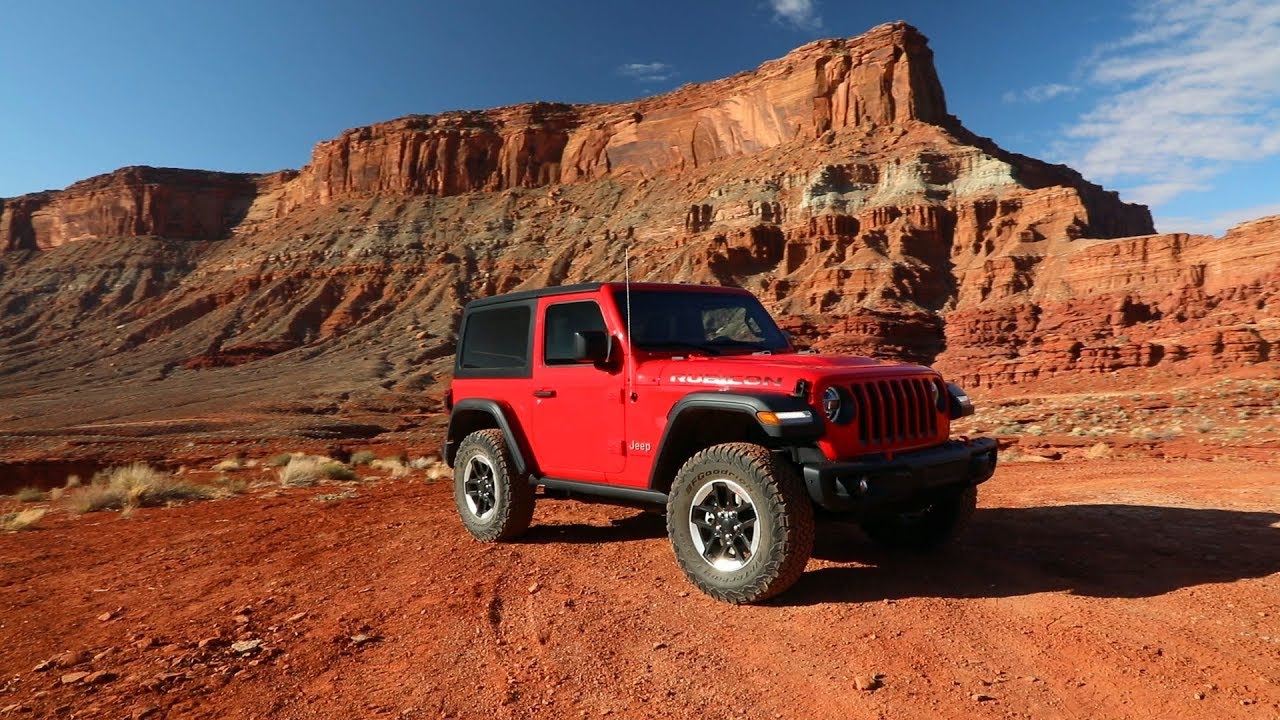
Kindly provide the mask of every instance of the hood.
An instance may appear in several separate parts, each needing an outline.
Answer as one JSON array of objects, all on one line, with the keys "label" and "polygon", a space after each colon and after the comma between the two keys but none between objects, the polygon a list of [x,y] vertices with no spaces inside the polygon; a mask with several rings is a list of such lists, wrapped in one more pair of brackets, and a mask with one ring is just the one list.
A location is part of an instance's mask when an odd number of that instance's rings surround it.
[{"label": "hood", "polygon": [[857,356],[787,353],[775,355],[742,354],[718,356],[694,356],[686,358],[659,358],[642,363],[638,371],[639,381],[662,385],[702,385],[714,387],[746,387],[791,389],[797,380],[804,379],[816,384],[823,379],[898,375],[937,374],[928,367],[884,361]]}]

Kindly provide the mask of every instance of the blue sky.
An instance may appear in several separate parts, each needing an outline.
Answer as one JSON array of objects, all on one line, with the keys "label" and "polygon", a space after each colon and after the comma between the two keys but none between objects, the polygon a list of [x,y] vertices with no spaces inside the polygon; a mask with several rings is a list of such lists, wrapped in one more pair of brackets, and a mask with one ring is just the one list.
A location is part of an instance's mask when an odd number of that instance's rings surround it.
[{"label": "blue sky", "polygon": [[814,38],[857,35],[882,22],[905,19],[929,36],[951,110],[972,130],[1012,150],[1071,165],[1130,200],[1152,205],[1160,231],[1220,232],[1234,222],[1280,211],[1280,4],[1272,0],[1148,0],[1059,3],[807,0],[708,0],[701,2],[445,2],[301,0],[215,2],[49,0],[6,5],[0,28],[0,197],[57,187],[125,165],[144,164],[237,171],[266,171],[305,164],[313,144],[346,128],[410,114],[548,100],[579,102],[619,101],[748,70]]}]

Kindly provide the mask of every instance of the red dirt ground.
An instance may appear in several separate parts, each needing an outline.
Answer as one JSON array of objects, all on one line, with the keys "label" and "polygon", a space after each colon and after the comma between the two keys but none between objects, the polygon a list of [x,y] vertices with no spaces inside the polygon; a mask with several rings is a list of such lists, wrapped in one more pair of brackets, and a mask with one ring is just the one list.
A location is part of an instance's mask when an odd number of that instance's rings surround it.
[{"label": "red dirt ground", "polygon": [[[49,515],[37,531],[0,535],[0,716],[100,718],[525,718],[529,717],[764,718],[1277,718],[1280,706],[1280,465],[1260,461],[1142,460],[1005,464],[985,489],[973,525],[958,545],[931,559],[877,552],[851,526],[826,525],[807,573],[791,591],[766,606],[732,607],[704,598],[685,581],[671,556],[660,515],[607,506],[542,500],[529,535],[517,545],[485,546],[471,541],[456,519],[448,482],[392,481],[356,486],[352,500],[314,502],[328,488],[260,489],[233,499],[119,514]],[[97,684],[61,683],[67,673],[102,670],[115,677]],[[240,657],[224,642],[260,639],[258,651]],[[69,651],[67,667],[34,668]]]}]

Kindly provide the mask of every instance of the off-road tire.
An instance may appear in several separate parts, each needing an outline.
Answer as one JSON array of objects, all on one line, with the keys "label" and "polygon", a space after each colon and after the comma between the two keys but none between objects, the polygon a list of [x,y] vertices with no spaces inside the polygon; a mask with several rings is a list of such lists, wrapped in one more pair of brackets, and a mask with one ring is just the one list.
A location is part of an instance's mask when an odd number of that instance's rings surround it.
[{"label": "off-road tire", "polygon": [[[690,581],[706,594],[718,600],[735,604],[759,602],[785,591],[801,576],[812,552],[815,530],[812,504],[799,479],[789,465],[762,446],[749,443],[728,443],[714,446],[693,455],[677,473],[667,502],[667,529],[676,559]],[[744,566],[730,571],[716,569],[703,555],[695,544],[690,524],[695,495],[708,484],[726,478],[745,490],[753,506],[756,519],[754,532],[759,534],[758,546]]]},{"label": "off-road tire", "polygon": [[[490,543],[515,539],[524,533],[531,523],[535,502],[534,490],[525,477],[517,475],[503,433],[496,429],[485,429],[468,434],[460,443],[454,464],[454,498],[462,522],[471,535],[481,542]],[[466,487],[467,472],[473,461],[492,468],[493,501],[490,512],[481,518],[468,504]]]},{"label": "off-road tire", "polygon": [[954,540],[965,528],[975,512],[977,503],[977,487],[971,486],[960,489],[952,488],[938,491],[923,503],[912,508],[879,513],[862,519],[860,525],[865,534],[877,544],[887,549],[923,553],[936,550]]}]

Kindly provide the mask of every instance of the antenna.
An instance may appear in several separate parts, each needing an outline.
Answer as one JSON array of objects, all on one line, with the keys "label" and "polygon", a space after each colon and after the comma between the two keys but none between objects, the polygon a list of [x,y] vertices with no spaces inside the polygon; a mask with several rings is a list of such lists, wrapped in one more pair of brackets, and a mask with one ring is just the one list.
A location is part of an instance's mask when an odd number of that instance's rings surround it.
[{"label": "antenna", "polygon": [[629,397],[633,402],[637,396],[635,390],[635,345],[632,333],[632,321],[631,298],[629,264],[629,243],[624,248],[624,289],[626,313],[626,324],[627,342],[631,350],[628,366],[627,377],[629,388]]}]

